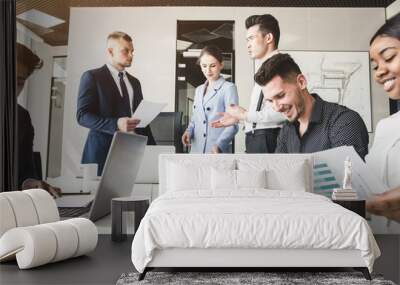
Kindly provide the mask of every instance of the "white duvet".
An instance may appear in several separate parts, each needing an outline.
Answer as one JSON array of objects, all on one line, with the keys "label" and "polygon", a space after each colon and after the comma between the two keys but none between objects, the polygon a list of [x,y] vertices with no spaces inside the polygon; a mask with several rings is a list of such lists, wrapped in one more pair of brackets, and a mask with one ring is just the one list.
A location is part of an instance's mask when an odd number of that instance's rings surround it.
[{"label": "white duvet", "polygon": [[345,209],[322,196],[304,192],[280,191],[250,189],[231,192],[212,193],[193,191],[172,192],[162,195],[153,202],[142,221],[133,240],[132,249],[132,261],[136,269],[141,273],[152,259],[154,250],[169,248],[225,248],[324,249],[359,249],[367,267],[372,271],[374,260],[380,255],[380,251],[366,221],[355,213]]}]

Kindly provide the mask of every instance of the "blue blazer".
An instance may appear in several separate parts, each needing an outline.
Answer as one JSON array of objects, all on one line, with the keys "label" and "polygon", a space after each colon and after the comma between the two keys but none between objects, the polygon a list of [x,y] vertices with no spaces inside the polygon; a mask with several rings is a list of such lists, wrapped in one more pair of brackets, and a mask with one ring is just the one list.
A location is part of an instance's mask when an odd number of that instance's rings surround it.
[{"label": "blue blazer", "polygon": [[211,122],[221,117],[218,113],[221,112],[225,112],[227,107],[231,104],[238,104],[238,96],[236,86],[232,83],[227,81],[222,77],[220,77],[212,88],[214,88],[207,90],[207,94],[203,95],[206,83],[196,88],[195,96],[193,106],[192,118],[187,129],[191,136],[191,153],[210,153],[213,146],[217,144],[223,153],[231,152],[231,143],[235,135],[238,131],[238,125],[236,125],[224,128],[215,128],[211,127]]},{"label": "blue blazer", "polygon": [[[117,124],[118,119],[122,117],[131,117],[130,109],[123,100],[121,96],[118,88],[107,66],[105,65],[100,68],[87,71],[82,75],[80,83],[77,105],[77,121],[82,126],[90,129],[83,151],[81,163],[98,163],[98,175],[101,175],[108,152],[114,133],[118,129]],[[132,86],[134,95],[133,94],[132,111],[134,112],[143,98],[140,82],[130,74],[126,73],[129,80]],[[142,135],[148,136],[148,144],[155,144],[149,125],[145,128],[137,128],[135,132]]]}]

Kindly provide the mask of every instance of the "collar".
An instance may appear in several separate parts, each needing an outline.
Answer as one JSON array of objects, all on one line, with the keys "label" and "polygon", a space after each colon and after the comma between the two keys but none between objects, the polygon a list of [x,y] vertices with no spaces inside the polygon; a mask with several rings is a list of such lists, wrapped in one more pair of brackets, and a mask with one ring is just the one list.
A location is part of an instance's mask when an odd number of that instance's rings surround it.
[{"label": "collar", "polygon": [[[218,91],[222,86],[225,82],[225,78],[224,80],[223,76],[220,76],[219,78],[214,84],[212,88],[215,90],[213,91]],[[205,86],[209,85],[208,84],[207,80],[205,83]]]},{"label": "collar", "polygon": [[273,56],[280,53],[281,52],[277,49],[267,54],[265,58],[263,58],[262,62],[264,62]]},{"label": "collar", "polygon": [[318,123],[322,122],[323,108],[324,102],[316,93],[312,93],[311,96],[313,96],[315,100],[312,111],[310,119],[310,122],[314,123]]},{"label": "collar", "polygon": [[106,65],[110,71],[113,76],[117,78],[118,78],[118,74],[121,72],[125,73],[124,74],[124,76],[126,76],[126,72],[125,70],[121,71],[120,71],[113,66],[109,63],[106,64]]}]

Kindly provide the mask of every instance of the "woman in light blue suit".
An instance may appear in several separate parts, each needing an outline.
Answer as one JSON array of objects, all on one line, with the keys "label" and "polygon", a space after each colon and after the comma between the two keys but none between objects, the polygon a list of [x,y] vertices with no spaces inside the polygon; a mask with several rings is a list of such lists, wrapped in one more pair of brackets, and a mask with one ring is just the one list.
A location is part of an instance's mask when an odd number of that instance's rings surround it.
[{"label": "woman in light blue suit", "polygon": [[225,112],[227,108],[230,104],[238,104],[238,96],[236,87],[233,83],[226,81],[220,74],[223,68],[222,57],[222,53],[220,49],[214,46],[206,46],[201,51],[198,62],[204,75],[207,79],[205,83],[196,88],[191,122],[182,137],[182,143],[186,146],[191,146],[190,153],[227,153],[232,151],[232,141],[235,135],[238,131],[238,126],[236,125],[220,129],[211,127],[211,122],[220,118],[220,112]]}]

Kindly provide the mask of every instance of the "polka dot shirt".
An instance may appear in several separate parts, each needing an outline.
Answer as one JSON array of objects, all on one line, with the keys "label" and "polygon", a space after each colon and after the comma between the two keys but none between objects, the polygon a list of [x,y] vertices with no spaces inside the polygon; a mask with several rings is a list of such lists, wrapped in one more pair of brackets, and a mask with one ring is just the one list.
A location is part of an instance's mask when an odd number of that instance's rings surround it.
[{"label": "polka dot shirt", "polygon": [[316,94],[311,94],[315,99],[310,121],[306,132],[300,138],[299,129],[299,122],[286,122],[282,128],[277,140],[277,144],[276,153],[311,153],[341,146],[353,146],[363,160],[368,152],[368,145],[369,139],[366,127],[360,115],[356,112],[344,106],[334,103],[327,102],[323,100]]}]

